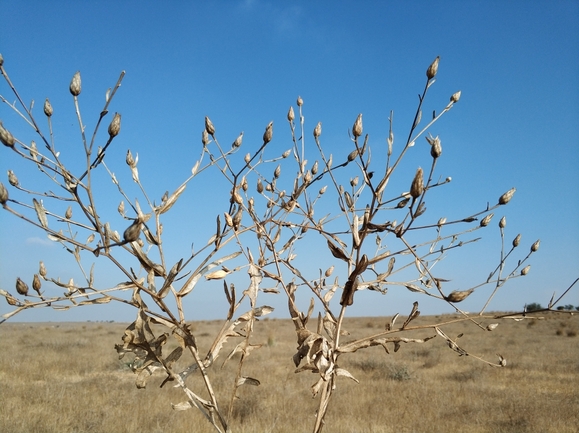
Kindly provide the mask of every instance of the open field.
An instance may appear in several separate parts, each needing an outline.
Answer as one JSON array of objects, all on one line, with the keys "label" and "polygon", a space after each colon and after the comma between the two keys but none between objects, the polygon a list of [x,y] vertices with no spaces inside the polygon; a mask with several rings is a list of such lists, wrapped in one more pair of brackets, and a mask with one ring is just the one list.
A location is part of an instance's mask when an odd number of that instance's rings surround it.
[{"label": "open field", "polygon": [[[472,353],[496,362],[496,353],[502,354],[508,361],[507,368],[493,368],[469,357],[460,357],[439,337],[422,344],[405,345],[396,353],[386,354],[382,348],[374,347],[340,358],[340,364],[360,380],[360,385],[347,379],[340,380],[328,414],[327,432],[579,432],[579,315],[549,314],[543,320],[503,321],[494,332],[483,332],[471,324],[459,323],[442,328],[450,337],[465,332],[459,343]],[[0,326],[0,431],[7,433],[138,432],[212,432],[210,426],[197,410],[173,411],[170,404],[186,400],[181,390],[167,386],[159,388],[164,376],[152,377],[145,391],[134,386],[135,377],[127,367],[128,360],[119,360],[113,345],[119,342],[126,325],[117,323],[88,323],[8,323]],[[257,323],[254,341],[264,346],[250,354],[245,373],[259,379],[262,386],[242,388],[231,425],[234,432],[305,432],[311,430],[317,403],[311,396],[310,387],[317,379],[310,373],[295,374],[291,358],[295,351],[295,335],[291,321],[271,319]],[[386,318],[355,318],[346,320],[346,329],[354,336],[369,335],[383,329]],[[228,387],[236,363],[231,361],[220,371],[223,359],[218,359],[211,370],[217,392]],[[207,347],[221,322],[197,322],[193,324],[200,347]],[[226,406],[230,397],[228,391],[220,401]],[[433,319],[419,317],[418,322]]]}]

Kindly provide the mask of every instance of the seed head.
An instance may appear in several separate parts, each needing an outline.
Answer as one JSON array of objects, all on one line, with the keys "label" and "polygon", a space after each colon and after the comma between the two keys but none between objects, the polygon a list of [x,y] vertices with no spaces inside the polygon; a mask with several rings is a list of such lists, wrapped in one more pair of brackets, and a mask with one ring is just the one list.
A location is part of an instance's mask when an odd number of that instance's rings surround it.
[{"label": "seed head", "polygon": [[242,131],[232,144],[232,148],[238,148],[241,146],[243,138],[243,133]]},{"label": "seed head", "polygon": [[438,136],[430,140],[428,140],[431,145],[432,145],[431,150],[431,156],[435,159],[436,159],[440,156],[442,152],[441,141]]},{"label": "seed head", "polygon": [[508,203],[512,198],[516,190],[517,189],[513,187],[508,191],[502,195],[501,196],[499,199],[498,204],[500,205],[504,205]]},{"label": "seed head", "polygon": [[78,70],[74,75],[71,81],[69,88],[70,92],[73,96],[77,96],[80,95],[81,91],[81,78],[80,73]]},{"label": "seed head", "polygon": [[436,58],[429,67],[426,72],[427,77],[429,80],[433,78],[434,78],[437,73],[440,57],[441,56],[437,56]]},{"label": "seed head", "polygon": [[318,123],[315,128],[313,132],[314,137],[317,138],[320,136],[322,131],[321,122],[318,122]]},{"label": "seed head", "polygon": [[47,117],[51,117],[53,113],[53,109],[50,102],[48,98],[46,98],[44,105],[44,112]]},{"label": "seed head", "polygon": [[297,104],[300,108],[303,104],[303,100],[300,95],[299,97],[298,95]]},{"label": "seed head", "polygon": [[11,133],[6,129],[3,126],[2,122],[0,120],[0,140],[5,146],[9,147],[13,147],[15,143],[15,139]]},{"label": "seed head", "polygon": [[32,286],[35,291],[40,295],[41,283],[41,281],[38,275],[39,274],[34,274],[34,276]]},{"label": "seed head", "polygon": [[445,297],[445,300],[455,303],[460,302],[467,298],[474,290],[475,289],[468,289],[470,290],[460,291],[455,291],[451,292],[448,296]]},{"label": "seed head", "polygon": [[295,117],[294,111],[292,106],[291,105],[287,115],[287,118],[290,123],[294,121]]},{"label": "seed head", "polygon": [[410,190],[410,195],[415,199],[419,197],[424,192],[423,175],[423,171],[421,167],[419,167],[412,182],[412,184]]},{"label": "seed head", "polygon": [[69,220],[72,218],[73,212],[72,206],[69,206],[65,212],[65,218]]},{"label": "seed head", "polygon": [[530,270],[531,266],[532,265],[527,265],[526,267],[521,270],[521,275],[523,276],[527,275]]},{"label": "seed head", "polygon": [[110,138],[112,138],[118,135],[120,131],[121,125],[121,116],[119,113],[115,113],[115,114],[108,128],[108,132],[110,136]]},{"label": "seed head", "polygon": [[515,248],[520,244],[521,237],[521,234],[518,234],[515,239],[514,239],[512,244],[514,249]]},{"label": "seed head", "polygon": [[272,138],[273,134],[273,122],[270,122],[267,126],[263,136],[263,140],[264,144],[266,144],[270,142]]},{"label": "seed head", "polygon": [[27,284],[19,278],[17,278],[16,283],[16,289],[19,294],[25,296],[28,294],[28,289],[29,289]]},{"label": "seed head", "polygon": [[490,213],[481,220],[480,227],[487,227],[491,220],[494,215],[494,213]]},{"label": "seed head", "polygon": [[126,157],[126,164],[132,168],[136,166],[136,164],[135,159],[134,159],[130,150],[130,148],[127,152]]},{"label": "seed head", "polygon": [[362,118],[362,114],[359,114],[352,128],[352,133],[355,138],[356,138],[362,135],[363,129]]},{"label": "seed head", "polygon": [[455,103],[459,101],[461,95],[461,91],[459,91],[455,93],[450,97],[450,102]]},{"label": "seed head", "polygon": [[250,153],[247,153],[244,158],[245,163],[247,164],[251,161],[251,157]]},{"label": "seed head", "polygon": [[209,136],[206,129],[204,129],[202,133],[202,142],[204,147],[208,145],[206,144],[209,144],[210,140],[209,141]]},{"label": "seed head", "polygon": [[136,241],[139,237],[140,232],[141,228],[141,220],[137,219],[124,231],[123,236],[124,241],[128,243]]},{"label": "seed head", "polygon": [[311,173],[314,175],[316,175],[318,171],[318,161],[315,161],[311,169]]},{"label": "seed head", "polygon": [[350,162],[354,161],[357,156],[359,152],[358,149],[354,149],[348,156],[347,160]]},{"label": "seed head", "polygon": [[532,244],[531,248],[531,252],[535,252],[538,251],[540,244],[540,239],[539,239]]},{"label": "seed head", "polygon": [[8,179],[11,186],[17,187],[19,184],[18,178],[12,170],[8,170]]},{"label": "seed head", "polygon": [[213,136],[215,133],[215,129],[213,124],[210,119],[206,116],[205,119],[205,129],[208,134]]},{"label": "seed head", "polygon": [[0,204],[3,205],[8,201],[9,195],[7,190],[3,184],[3,183],[0,182]]},{"label": "seed head", "polygon": [[44,261],[40,261],[39,266],[39,275],[45,278],[47,274],[47,270],[43,262]]},{"label": "seed head", "polygon": [[261,179],[258,179],[257,184],[257,191],[259,194],[263,193],[264,189],[263,183],[262,183]]},{"label": "seed head", "polygon": [[358,185],[359,181],[359,176],[356,176],[350,180],[350,184],[352,187],[356,187]]},{"label": "seed head", "polygon": [[275,170],[274,173],[274,178],[278,179],[281,173],[281,167],[282,166],[278,165]]},{"label": "seed head", "polygon": [[499,227],[502,229],[504,229],[506,226],[506,218],[507,217],[503,216],[500,221],[499,223]]}]

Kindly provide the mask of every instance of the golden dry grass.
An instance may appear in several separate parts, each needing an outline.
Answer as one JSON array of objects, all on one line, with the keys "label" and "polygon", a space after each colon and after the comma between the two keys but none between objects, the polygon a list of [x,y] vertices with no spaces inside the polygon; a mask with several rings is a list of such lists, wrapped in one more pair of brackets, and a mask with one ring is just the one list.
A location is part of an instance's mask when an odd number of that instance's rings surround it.
[{"label": "golden dry grass", "polygon": [[[505,321],[493,332],[482,332],[471,325],[460,323],[443,328],[450,337],[465,331],[460,342],[465,349],[495,361],[498,352],[507,358],[508,366],[502,369],[490,367],[468,357],[460,357],[439,337],[421,345],[403,345],[399,352],[387,355],[382,348],[374,347],[340,358],[340,366],[348,369],[361,383],[357,384],[347,379],[340,380],[329,410],[325,432],[579,432],[579,316],[551,314],[545,320]],[[144,391],[133,386],[135,378],[124,360],[119,361],[113,346],[120,341],[125,325],[113,323],[50,323],[34,324],[8,323],[0,326],[0,432],[48,433],[91,432],[211,432],[212,428],[196,410],[174,412],[169,405],[186,399],[180,390],[170,387],[159,388],[163,376],[155,376]],[[291,359],[296,347],[293,325],[289,321],[270,319],[257,324],[254,342],[263,344],[262,348],[251,353],[244,373],[261,380],[261,387],[242,387],[231,425],[235,432],[306,432],[312,429],[317,400],[312,400],[309,388],[317,379],[310,373],[295,374]],[[386,318],[354,318],[346,321],[346,328],[354,337],[378,332],[384,326]],[[220,371],[223,356],[214,364],[213,379],[217,393],[229,388],[236,362],[230,362]],[[194,326],[200,347],[207,347],[220,322],[195,322]],[[219,399],[224,406],[229,399],[228,392]],[[433,319],[420,317],[416,324]]]}]

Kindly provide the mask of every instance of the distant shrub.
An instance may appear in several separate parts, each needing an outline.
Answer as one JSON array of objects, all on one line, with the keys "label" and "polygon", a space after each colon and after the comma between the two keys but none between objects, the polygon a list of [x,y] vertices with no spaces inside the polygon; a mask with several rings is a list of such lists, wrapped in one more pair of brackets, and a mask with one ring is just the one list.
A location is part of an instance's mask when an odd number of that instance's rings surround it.
[{"label": "distant shrub", "polygon": [[531,303],[526,305],[526,310],[529,311],[534,311],[541,310],[544,308],[538,303]]}]

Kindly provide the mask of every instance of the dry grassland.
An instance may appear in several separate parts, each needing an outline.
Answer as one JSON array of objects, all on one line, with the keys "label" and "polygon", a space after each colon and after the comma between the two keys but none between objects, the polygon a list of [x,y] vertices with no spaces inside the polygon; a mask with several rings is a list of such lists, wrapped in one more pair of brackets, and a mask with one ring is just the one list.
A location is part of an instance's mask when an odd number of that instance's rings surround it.
[{"label": "dry grassland", "polygon": [[[465,332],[460,342],[465,349],[495,361],[498,352],[508,360],[507,368],[492,368],[468,357],[460,357],[439,337],[421,345],[403,345],[399,352],[387,355],[382,348],[374,347],[340,358],[340,366],[348,369],[361,383],[341,379],[327,415],[326,432],[541,432],[579,432],[579,315],[552,315],[544,320],[504,321],[494,332],[483,332],[471,325],[460,323],[443,328],[450,337]],[[9,323],[0,327],[0,431],[7,433],[154,432],[212,432],[211,427],[197,410],[173,411],[170,404],[186,400],[180,390],[167,386],[159,388],[163,376],[153,377],[145,391],[134,387],[135,377],[127,367],[128,360],[119,360],[113,347],[119,341],[126,325],[113,323],[53,323],[31,324]],[[317,401],[312,400],[309,388],[317,379],[310,373],[295,374],[291,359],[296,347],[293,326],[288,320],[263,320],[257,325],[254,342],[264,344],[261,349],[253,352],[246,365],[246,374],[260,379],[261,387],[243,387],[231,424],[234,432],[311,432]],[[354,318],[346,321],[346,329],[355,337],[383,330],[386,318]],[[222,358],[214,364],[214,384],[218,392],[229,386],[235,363],[230,361],[221,371]],[[207,347],[220,324],[216,322],[198,322],[193,324],[200,347]],[[229,391],[221,400],[225,405],[229,398]]]}]

